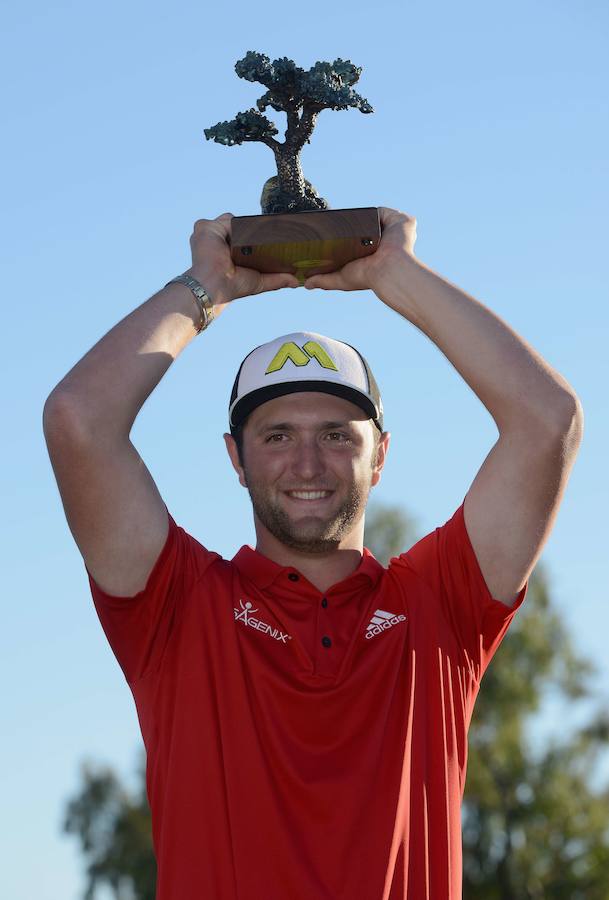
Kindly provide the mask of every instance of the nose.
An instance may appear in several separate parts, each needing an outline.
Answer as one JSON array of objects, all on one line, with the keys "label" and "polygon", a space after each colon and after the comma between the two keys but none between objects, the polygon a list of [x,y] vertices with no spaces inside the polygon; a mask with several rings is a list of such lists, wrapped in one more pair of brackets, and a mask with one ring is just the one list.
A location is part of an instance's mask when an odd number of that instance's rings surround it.
[{"label": "nose", "polygon": [[323,457],[323,452],[315,440],[301,440],[294,449],[294,454],[292,462],[292,468],[294,475],[306,482],[317,478],[325,469],[325,465]]}]

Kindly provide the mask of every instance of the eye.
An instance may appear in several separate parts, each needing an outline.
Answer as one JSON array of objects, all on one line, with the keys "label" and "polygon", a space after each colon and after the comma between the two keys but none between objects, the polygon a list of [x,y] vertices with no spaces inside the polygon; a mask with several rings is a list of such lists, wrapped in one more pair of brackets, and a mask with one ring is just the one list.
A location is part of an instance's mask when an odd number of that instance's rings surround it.
[{"label": "eye", "polygon": [[329,438],[336,439],[331,442],[339,442],[351,440],[349,436],[343,433],[339,432],[331,432],[327,434]]},{"label": "eye", "polygon": [[281,433],[274,433],[270,435],[265,439],[265,443],[273,442],[276,443],[282,442],[278,440],[277,441],[273,440],[276,438],[280,438],[285,437],[285,434]]}]

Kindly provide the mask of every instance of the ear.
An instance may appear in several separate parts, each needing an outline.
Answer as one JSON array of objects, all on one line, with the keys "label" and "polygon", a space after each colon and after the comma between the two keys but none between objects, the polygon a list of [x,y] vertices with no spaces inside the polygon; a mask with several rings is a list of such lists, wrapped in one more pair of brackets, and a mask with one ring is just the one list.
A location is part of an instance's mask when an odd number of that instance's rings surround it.
[{"label": "ear", "polygon": [[240,464],[238,451],[236,442],[233,436],[229,433],[225,433],[223,435],[228,453],[232,464],[239,477],[239,482],[243,487],[247,487],[244,469]]},{"label": "ear", "polygon": [[377,449],[377,454],[375,464],[373,470],[373,474],[371,482],[371,486],[375,486],[381,480],[381,472],[385,463],[390,441],[390,432],[382,432]]}]

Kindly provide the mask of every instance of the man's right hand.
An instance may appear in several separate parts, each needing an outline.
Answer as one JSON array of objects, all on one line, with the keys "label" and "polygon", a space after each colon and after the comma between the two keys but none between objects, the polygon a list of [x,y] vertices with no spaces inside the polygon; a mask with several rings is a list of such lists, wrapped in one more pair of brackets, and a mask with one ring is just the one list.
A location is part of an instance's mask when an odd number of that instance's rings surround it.
[{"label": "man's right hand", "polygon": [[230,238],[232,214],[227,212],[212,220],[202,219],[196,221],[190,240],[193,264],[187,272],[199,281],[209,294],[214,306],[214,312],[216,316],[234,299],[289,287],[299,287],[299,282],[295,276],[287,273],[262,273],[252,269],[234,265],[230,252]]}]

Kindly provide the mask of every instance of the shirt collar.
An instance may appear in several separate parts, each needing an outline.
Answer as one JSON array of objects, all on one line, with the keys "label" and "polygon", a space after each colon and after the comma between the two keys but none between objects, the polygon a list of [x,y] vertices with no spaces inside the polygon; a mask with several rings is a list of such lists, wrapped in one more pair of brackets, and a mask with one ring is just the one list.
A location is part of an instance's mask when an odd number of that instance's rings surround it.
[{"label": "shirt collar", "polygon": [[[289,573],[296,573],[305,578],[296,567],[288,566],[283,566],[260,553],[249,545],[243,545],[233,558],[232,561],[239,571],[256,584],[258,588],[263,589],[268,587],[280,578],[285,581]],[[364,547],[363,554],[357,569],[346,578],[331,587],[335,588],[355,587],[358,582],[369,582],[371,587],[376,584],[384,570],[383,566],[374,556],[368,548]]]}]

